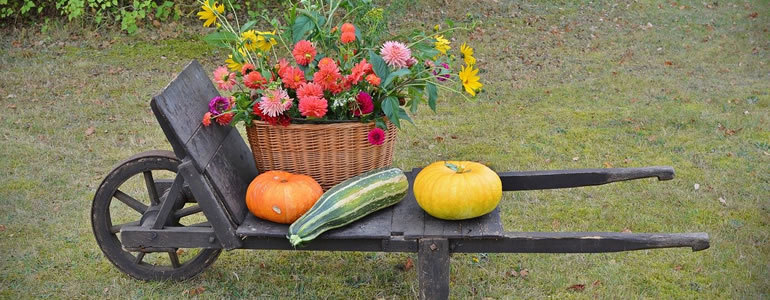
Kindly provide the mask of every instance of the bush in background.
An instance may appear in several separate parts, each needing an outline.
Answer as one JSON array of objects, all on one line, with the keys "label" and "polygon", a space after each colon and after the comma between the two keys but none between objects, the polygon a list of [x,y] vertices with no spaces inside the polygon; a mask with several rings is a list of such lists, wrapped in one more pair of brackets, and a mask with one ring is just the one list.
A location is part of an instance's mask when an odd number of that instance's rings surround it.
[{"label": "bush in background", "polygon": [[[137,29],[145,24],[152,24],[157,26],[161,23],[179,20],[180,18],[198,10],[200,6],[198,2],[194,0],[171,1],[167,0],[0,0],[0,26],[5,26],[34,23],[42,25],[41,30],[46,32],[48,24],[51,19],[59,19],[70,24],[74,23],[87,26],[120,26],[120,29],[130,34],[136,33]],[[233,1],[232,6],[237,9],[245,8],[249,11],[263,9],[266,1],[252,0],[245,1]]]}]

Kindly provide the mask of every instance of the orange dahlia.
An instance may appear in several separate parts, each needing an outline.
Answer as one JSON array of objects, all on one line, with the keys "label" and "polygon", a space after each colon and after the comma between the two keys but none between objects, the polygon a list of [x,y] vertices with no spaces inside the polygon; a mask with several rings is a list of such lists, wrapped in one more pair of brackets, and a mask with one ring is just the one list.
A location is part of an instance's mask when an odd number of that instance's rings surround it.
[{"label": "orange dahlia", "polygon": [[295,44],[292,54],[299,65],[308,65],[312,61],[313,61],[317,53],[316,49],[311,42],[305,40],[301,40]]}]

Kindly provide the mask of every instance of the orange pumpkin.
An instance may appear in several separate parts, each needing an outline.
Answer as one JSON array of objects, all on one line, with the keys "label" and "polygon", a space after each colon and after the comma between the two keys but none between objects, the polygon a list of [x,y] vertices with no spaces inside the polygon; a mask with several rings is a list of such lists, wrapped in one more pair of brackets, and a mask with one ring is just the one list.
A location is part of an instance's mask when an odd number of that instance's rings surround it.
[{"label": "orange pumpkin", "polygon": [[281,171],[269,171],[259,175],[252,181],[247,190],[246,197],[246,203],[249,210],[256,216],[262,219],[285,224],[291,224],[311,208],[323,193],[321,186],[312,178],[306,175],[297,174]]}]

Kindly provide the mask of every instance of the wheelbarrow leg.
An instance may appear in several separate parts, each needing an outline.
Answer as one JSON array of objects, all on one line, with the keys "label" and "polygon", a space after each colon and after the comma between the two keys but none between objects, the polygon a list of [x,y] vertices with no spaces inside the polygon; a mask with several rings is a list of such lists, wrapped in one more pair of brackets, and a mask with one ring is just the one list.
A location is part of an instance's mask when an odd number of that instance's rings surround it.
[{"label": "wheelbarrow leg", "polygon": [[419,239],[418,260],[418,271],[420,299],[448,299],[449,295],[449,277],[450,269],[449,244],[447,239],[433,238]]}]

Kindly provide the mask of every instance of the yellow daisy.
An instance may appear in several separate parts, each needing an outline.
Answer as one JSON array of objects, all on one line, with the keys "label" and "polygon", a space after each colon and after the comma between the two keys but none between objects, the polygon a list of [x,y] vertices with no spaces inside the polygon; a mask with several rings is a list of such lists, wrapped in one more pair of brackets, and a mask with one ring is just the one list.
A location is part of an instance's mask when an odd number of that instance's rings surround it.
[{"label": "yellow daisy", "polygon": [[474,49],[466,45],[466,43],[461,44],[460,52],[462,53],[464,61],[469,66],[473,66],[477,60],[473,57],[474,53]]},{"label": "yellow daisy", "polygon": [[242,68],[242,64],[234,60],[232,55],[228,55],[228,58],[225,62],[230,70],[234,72],[240,72],[240,71]]},{"label": "yellow daisy", "polygon": [[[271,37],[275,35],[275,31],[269,32],[263,32],[257,31],[257,35],[256,47],[262,51],[265,52],[269,51],[272,47],[273,46],[277,44],[276,38]],[[268,41],[268,36],[271,36]]]},{"label": "yellow daisy", "polygon": [[203,27],[209,27],[217,21],[217,16],[214,11],[218,12],[220,15],[224,13],[224,5],[222,4],[217,5],[214,1],[213,7],[208,5],[208,2],[205,2],[201,7],[202,11],[198,12],[197,14],[201,20],[205,20]]},{"label": "yellow daisy", "polygon": [[243,48],[248,51],[255,51],[258,47],[258,43],[259,41],[256,33],[253,29],[245,32],[244,31],[241,35],[241,40],[243,44]]},{"label": "yellow daisy", "polygon": [[479,82],[480,78],[477,74],[479,70],[477,69],[473,69],[473,66],[463,66],[461,72],[459,73],[459,77],[466,92],[472,96],[476,96],[476,91],[480,89],[484,85]]},{"label": "yellow daisy", "polygon": [[438,36],[435,36],[436,41],[434,45],[435,45],[435,49],[439,51],[442,54],[446,54],[449,49],[450,51],[450,42],[441,35],[436,35]]}]

